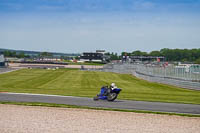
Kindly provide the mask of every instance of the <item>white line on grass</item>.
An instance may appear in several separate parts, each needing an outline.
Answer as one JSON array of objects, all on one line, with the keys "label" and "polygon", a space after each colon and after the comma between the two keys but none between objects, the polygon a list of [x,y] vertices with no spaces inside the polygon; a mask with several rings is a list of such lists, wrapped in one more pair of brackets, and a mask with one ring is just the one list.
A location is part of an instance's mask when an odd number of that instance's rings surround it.
[{"label": "white line on grass", "polygon": [[55,95],[43,94],[39,94],[25,93],[19,93],[5,92],[0,92],[1,93],[12,95],[21,95],[34,96],[44,96],[57,97],[65,97],[78,98],[83,98],[85,97],[81,97],[67,96]]}]

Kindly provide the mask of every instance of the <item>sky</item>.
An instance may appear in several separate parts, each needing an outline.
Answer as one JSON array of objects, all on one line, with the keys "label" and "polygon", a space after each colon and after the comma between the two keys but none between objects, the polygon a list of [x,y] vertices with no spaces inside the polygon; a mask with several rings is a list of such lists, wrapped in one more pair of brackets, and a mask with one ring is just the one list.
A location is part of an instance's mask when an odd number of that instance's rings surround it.
[{"label": "sky", "polygon": [[98,49],[105,50],[109,52],[115,52],[120,53],[124,51],[130,52],[138,50],[148,52],[155,50],[159,50],[163,48],[178,48],[182,49],[186,48],[190,49],[195,48],[200,48],[200,0],[0,0],[0,48],[4,48],[20,50],[45,51],[50,52],[78,53],[87,52],[94,52]]}]

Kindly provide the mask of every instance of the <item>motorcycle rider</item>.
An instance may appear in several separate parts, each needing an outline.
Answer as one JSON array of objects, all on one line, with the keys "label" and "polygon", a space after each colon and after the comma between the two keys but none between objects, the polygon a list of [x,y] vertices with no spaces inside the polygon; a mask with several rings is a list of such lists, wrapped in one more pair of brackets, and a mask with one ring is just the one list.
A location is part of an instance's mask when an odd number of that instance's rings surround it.
[{"label": "motorcycle rider", "polygon": [[105,87],[104,90],[105,88],[104,93],[103,95],[106,96],[113,90],[117,88],[118,87],[114,84],[116,83],[111,83],[110,87]]},{"label": "motorcycle rider", "polygon": [[121,90],[120,88],[116,88],[118,87],[114,84],[116,83],[111,83],[110,86],[103,86],[102,85],[101,90],[99,94],[96,94],[98,95],[94,97],[94,98],[92,99],[96,101],[100,99],[103,100],[114,101],[117,97]]}]

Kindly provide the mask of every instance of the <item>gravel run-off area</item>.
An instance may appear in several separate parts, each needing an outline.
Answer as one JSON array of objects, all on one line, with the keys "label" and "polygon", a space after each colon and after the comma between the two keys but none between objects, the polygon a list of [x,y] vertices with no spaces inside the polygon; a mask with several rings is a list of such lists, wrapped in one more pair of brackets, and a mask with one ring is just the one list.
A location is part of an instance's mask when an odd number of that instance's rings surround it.
[{"label": "gravel run-off area", "polygon": [[65,108],[43,107],[28,106],[10,105],[6,105],[0,104],[0,133],[95,133],[100,133],[104,132],[115,133],[200,133],[200,117],[192,117],[174,116],[164,115],[148,114],[127,112],[105,111],[98,110],[78,109]]}]

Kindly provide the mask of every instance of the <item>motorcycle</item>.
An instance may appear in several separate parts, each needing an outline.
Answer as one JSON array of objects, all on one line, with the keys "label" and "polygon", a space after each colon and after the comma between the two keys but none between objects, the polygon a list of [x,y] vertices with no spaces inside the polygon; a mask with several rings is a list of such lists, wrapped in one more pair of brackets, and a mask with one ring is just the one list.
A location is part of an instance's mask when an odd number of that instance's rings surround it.
[{"label": "motorcycle", "polygon": [[96,95],[93,99],[94,101],[101,100],[113,101],[117,98],[118,94],[123,90],[119,88],[112,89],[114,90],[111,89],[107,86],[103,86],[101,89],[100,93]]}]

